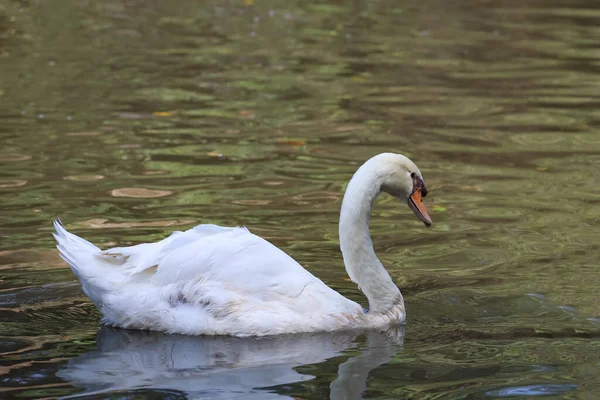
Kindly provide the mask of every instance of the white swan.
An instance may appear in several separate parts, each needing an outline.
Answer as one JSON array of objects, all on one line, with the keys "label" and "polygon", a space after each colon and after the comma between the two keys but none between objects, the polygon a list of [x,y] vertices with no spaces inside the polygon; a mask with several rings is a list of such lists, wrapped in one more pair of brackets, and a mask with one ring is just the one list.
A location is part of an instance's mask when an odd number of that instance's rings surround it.
[{"label": "white swan", "polygon": [[272,244],[242,228],[227,228],[214,225],[200,225],[184,232],[175,232],[163,241],[102,251],[91,243],[66,231],[60,222],[54,222],[60,256],[68,263],[81,282],[84,291],[102,312],[104,324],[126,328],[147,329],[175,333],[216,335],[257,336],[288,333],[326,331],[355,328],[381,328],[404,323],[406,316],[402,295],[375,254],[369,232],[369,221],[373,201],[382,190],[408,204],[418,218],[430,227],[431,220],[421,200],[427,193],[420,171],[414,163],[402,154],[384,153],[371,158],[358,169],[349,183],[342,203],[339,228],[340,244],[347,273],[368,298],[369,311],[333,290]]}]

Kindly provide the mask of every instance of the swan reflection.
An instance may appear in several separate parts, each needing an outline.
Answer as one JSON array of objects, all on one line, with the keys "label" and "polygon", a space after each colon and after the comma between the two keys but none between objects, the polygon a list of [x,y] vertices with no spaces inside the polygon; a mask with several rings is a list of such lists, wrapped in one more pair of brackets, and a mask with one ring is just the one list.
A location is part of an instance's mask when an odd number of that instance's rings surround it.
[{"label": "swan reflection", "polygon": [[169,335],[156,332],[137,331],[103,328],[97,336],[97,349],[72,359],[57,375],[84,390],[83,394],[118,392],[141,389],[176,390],[192,398],[249,398],[264,399],[281,397],[272,387],[311,379],[315,376],[298,373],[295,368],[307,364],[315,364],[340,355],[347,350],[358,350],[358,355],[351,357],[338,366],[338,376],[330,385],[331,399],[358,399],[366,388],[366,379],[371,370],[389,361],[402,344],[404,333],[403,327],[381,332],[341,332],[254,338],[212,337]]}]

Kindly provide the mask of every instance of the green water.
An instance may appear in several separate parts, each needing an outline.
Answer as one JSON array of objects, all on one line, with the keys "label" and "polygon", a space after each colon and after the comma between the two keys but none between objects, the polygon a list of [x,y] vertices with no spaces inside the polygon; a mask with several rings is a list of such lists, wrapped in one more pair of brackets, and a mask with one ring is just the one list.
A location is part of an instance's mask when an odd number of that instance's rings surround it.
[{"label": "green water", "polygon": [[[81,394],[90,398],[267,398],[480,399],[497,398],[600,399],[600,275],[599,270],[600,170],[600,3],[582,0],[512,1],[276,1],[36,1],[0,0],[0,397],[18,399]],[[345,275],[337,241],[338,214],[344,186],[359,164],[374,154],[389,150],[407,154],[421,167],[430,194],[425,200],[435,224],[426,230],[404,205],[385,195],[376,202],[371,228],[376,251],[403,292],[409,316],[405,331],[361,332],[262,339],[180,337],[100,328],[100,317],[52,246],[51,221],[60,216],[70,230],[103,247],[152,241],[199,223],[245,226],[279,246],[334,289],[365,305],[364,297]]]}]

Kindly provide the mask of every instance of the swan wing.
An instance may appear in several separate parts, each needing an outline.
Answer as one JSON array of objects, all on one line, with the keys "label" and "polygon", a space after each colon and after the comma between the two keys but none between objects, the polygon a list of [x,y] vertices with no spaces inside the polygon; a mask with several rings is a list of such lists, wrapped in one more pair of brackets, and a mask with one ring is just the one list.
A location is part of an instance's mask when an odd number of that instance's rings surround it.
[{"label": "swan wing", "polygon": [[164,287],[175,284],[188,284],[193,281],[198,283],[215,282],[228,286],[240,294],[249,294],[264,298],[268,297],[270,291],[290,297],[296,297],[308,283],[324,284],[288,255],[266,240],[252,233],[245,228],[229,228],[212,225],[200,225],[185,232],[175,232],[167,238],[159,242],[114,248],[101,252],[99,256],[111,262],[121,264],[124,273],[132,283],[149,280],[155,287]]}]

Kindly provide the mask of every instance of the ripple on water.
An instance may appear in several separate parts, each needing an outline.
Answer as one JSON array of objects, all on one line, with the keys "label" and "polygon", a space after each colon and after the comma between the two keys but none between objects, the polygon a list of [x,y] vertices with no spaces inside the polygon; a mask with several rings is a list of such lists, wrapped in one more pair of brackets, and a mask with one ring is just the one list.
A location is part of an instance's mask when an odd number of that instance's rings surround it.
[{"label": "ripple on water", "polygon": [[112,222],[110,222],[106,219],[99,219],[92,219],[78,222],[77,225],[91,228],[100,229],[126,228],[141,227],[166,227],[186,225],[192,224],[198,221],[189,219],[185,220],[172,220],[150,221]]},{"label": "ripple on water", "polygon": [[0,162],[11,162],[24,161],[28,160],[32,158],[32,156],[26,154],[12,153],[9,153],[5,154],[0,154]]},{"label": "ripple on water", "polygon": [[23,338],[7,337],[0,337],[0,355],[4,356],[10,353],[16,352],[30,347],[32,346],[32,342]]},{"label": "ripple on water", "polygon": [[[0,53],[10,51],[12,68],[2,70],[0,86],[0,130],[0,204],[0,351],[14,351],[0,360],[1,394],[21,398],[69,396],[80,390],[96,391],[121,372],[100,363],[96,379],[79,386],[55,375],[70,359],[88,351],[100,357],[126,354],[124,361],[135,361],[135,342],[147,343],[148,332],[138,332],[139,341],[116,337],[93,340],[102,318],[54,247],[50,220],[61,215],[75,233],[103,247],[151,242],[200,222],[229,226],[247,224],[254,233],[270,239],[329,285],[365,305],[368,301],[344,273],[337,235],[341,197],[349,179],[364,159],[384,151],[400,151],[418,162],[430,192],[425,201],[435,223],[429,231],[397,200],[385,195],[378,199],[370,226],[376,251],[406,296],[408,339],[361,383],[355,374],[370,356],[380,357],[381,341],[367,347],[363,334],[349,351],[293,368],[317,378],[311,381],[270,383],[269,394],[250,387],[255,398],[281,394],[291,398],[334,397],[332,381],[346,372],[351,395],[391,398],[598,397],[599,318],[597,261],[600,213],[599,67],[597,49],[599,2],[584,0],[529,2],[469,2],[469,7],[455,7],[452,1],[426,0],[408,8],[393,0],[370,2],[269,2],[246,1],[220,2],[219,7],[197,7],[195,0],[181,0],[176,7],[161,7],[159,0],[146,0],[143,12],[128,2],[111,2],[108,9],[73,0],[62,0],[68,6],[45,12],[10,1],[0,12]],[[168,346],[148,346],[146,355],[165,371],[138,384],[90,396],[126,396],[171,394],[204,378],[215,381],[214,371],[195,361],[189,370],[177,370],[160,355],[161,349],[178,349],[188,339],[164,336]],[[139,40],[133,35],[115,34],[124,20],[130,27],[152,26],[150,33],[161,40]],[[52,48],[57,64],[43,69],[31,49]],[[241,382],[268,370],[237,369],[219,378],[218,385],[236,374]],[[230,345],[216,355],[239,362]],[[302,339],[294,339],[281,348],[284,355]],[[110,342],[121,346],[108,354],[100,350]],[[99,67],[81,71],[81,61]],[[1,35],[16,28],[14,38]]]},{"label": "ripple on water", "polygon": [[65,133],[65,136],[78,137],[83,137],[98,136],[102,134],[100,132],[86,131],[84,132],[71,132]]},{"label": "ripple on water", "polygon": [[564,148],[565,144],[571,144],[571,141],[567,135],[563,132],[532,132],[528,133],[524,133],[511,135],[511,140],[518,144],[526,146],[536,146],[536,148],[545,150],[558,149]]},{"label": "ripple on water", "polygon": [[489,396],[502,397],[527,396],[539,396],[556,395],[577,390],[578,385],[574,384],[568,384],[543,384],[533,385],[515,386],[489,391],[485,394]]},{"label": "ripple on water", "polygon": [[479,207],[464,211],[467,215],[479,218],[497,220],[495,219],[509,220],[516,219],[523,216],[526,212],[524,210],[520,210],[516,208],[508,208],[499,206],[497,207]]}]

